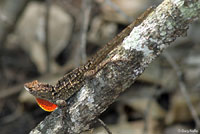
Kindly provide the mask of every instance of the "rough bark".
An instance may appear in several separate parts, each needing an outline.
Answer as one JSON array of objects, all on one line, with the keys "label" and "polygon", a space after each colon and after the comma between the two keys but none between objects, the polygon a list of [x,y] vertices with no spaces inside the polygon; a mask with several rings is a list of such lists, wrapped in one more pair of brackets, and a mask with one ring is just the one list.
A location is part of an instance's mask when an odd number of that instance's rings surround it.
[{"label": "rough bark", "polygon": [[165,49],[178,37],[184,35],[189,27],[189,23],[198,18],[200,13],[200,2],[196,0],[166,0],[158,6],[141,24],[133,29],[129,36],[124,39],[123,43],[116,48],[106,57],[112,61],[110,62],[93,77],[85,81],[86,84],[82,87],[80,91],[68,100],[68,110],[66,115],[66,119],[62,121],[61,110],[59,109],[54,112],[50,115],[45,118],[38,126],[31,131],[31,134],[51,134],[55,133],[60,134],[69,133],[69,134],[82,132],[88,129],[93,120],[104,111],[108,106],[114,102],[121,92],[122,92],[133,83],[136,78],[141,74],[148,65],[150,63]]}]

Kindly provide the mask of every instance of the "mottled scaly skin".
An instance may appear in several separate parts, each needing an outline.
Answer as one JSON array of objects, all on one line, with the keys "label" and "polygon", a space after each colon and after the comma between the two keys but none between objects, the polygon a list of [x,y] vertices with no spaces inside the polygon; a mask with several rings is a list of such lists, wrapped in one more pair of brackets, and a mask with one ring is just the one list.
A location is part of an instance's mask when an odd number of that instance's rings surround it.
[{"label": "mottled scaly skin", "polygon": [[53,103],[54,103],[58,100],[66,100],[70,97],[75,93],[80,90],[80,89],[84,84],[84,80],[88,76],[84,75],[90,71],[98,72],[98,65],[105,59],[109,52],[111,52],[116,46],[121,44],[125,37],[128,36],[133,28],[141,23],[153,10],[153,8],[149,8],[137,19],[127,27],[113,39],[97,52],[95,56],[94,56],[84,65],[71,71],[58,81],[56,85],[52,85],[41,83],[35,81],[28,83],[25,84],[25,88],[33,95],[36,97],[48,100]]}]

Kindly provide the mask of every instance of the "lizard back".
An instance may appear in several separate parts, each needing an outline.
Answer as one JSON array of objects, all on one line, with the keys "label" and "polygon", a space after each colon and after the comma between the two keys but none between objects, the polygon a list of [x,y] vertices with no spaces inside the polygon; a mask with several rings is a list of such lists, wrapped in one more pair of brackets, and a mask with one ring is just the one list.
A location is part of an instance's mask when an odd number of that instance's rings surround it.
[{"label": "lizard back", "polygon": [[58,81],[54,87],[55,92],[54,93],[54,99],[58,99],[57,98],[61,99],[66,100],[79,90],[84,84],[85,76],[84,78],[84,73],[91,70],[94,70],[98,65],[100,63],[107,57],[108,53],[112,51],[115,47],[121,44],[125,37],[127,37],[130,33],[133,28],[138,25],[152,12],[154,8],[149,8],[137,19],[116,36],[102,48],[85,64],[73,70],[67,74],[59,80]]}]

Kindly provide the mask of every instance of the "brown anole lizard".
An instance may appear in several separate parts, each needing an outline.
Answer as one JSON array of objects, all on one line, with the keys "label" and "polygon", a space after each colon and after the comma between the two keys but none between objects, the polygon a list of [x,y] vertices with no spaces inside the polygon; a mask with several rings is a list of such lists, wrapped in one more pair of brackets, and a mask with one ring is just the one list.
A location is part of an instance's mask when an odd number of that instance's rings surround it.
[{"label": "brown anole lizard", "polygon": [[78,91],[79,91],[82,86],[84,85],[84,81],[88,76],[92,76],[100,70],[106,63],[106,62],[103,63],[104,60],[108,54],[110,52],[124,40],[124,38],[128,36],[133,28],[138,25],[152,12],[154,8],[149,8],[137,19],[127,27],[113,39],[97,52],[96,55],[91,58],[86,64],[79,67],[73,70],[64,76],[54,85],[47,84],[45,83],[41,83],[36,80],[35,81],[24,84],[25,89],[31,94],[36,97],[36,99],[41,108],[45,110],[46,111],[51,111],[55,110],[57,106],[56,104],[61,105],[58,103],[61,99],[65,101]]}]

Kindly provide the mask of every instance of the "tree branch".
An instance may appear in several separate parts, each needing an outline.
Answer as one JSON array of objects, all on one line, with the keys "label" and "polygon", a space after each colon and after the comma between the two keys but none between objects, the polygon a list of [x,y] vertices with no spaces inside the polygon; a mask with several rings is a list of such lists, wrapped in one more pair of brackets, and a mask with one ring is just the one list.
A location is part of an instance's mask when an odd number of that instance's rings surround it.
[{"label": "tree branch", "polygon": [[123,43],[113,50],[108,56],[111,60],[108,64],[95,75],[97,76],[85,80],[85,84],[80,90],[80,91],[68,100],[68,111],[65,119],[62,123],[61,111],[62,110],[58,109],[50,115],[45,118],[38,126],[31,131],[31,134],[36,134],[40,133],[44,134],[48,133],[57,133],[61,134],[68,133],[70,134],[75,133],[79,133],[88,130],[89,126],[95,118],[108,108],[108,106],[114,102],[121,92],[122,92],[133,83],[136,78],[140,75],[148,65],[150,63],[179,36],[184,35],[187,30],[189,26],[189,23],[198,18],[200,13],[200,2],[196,0],[166,0],[158,6],[153,13],[152,13],[138,26],[133,29],[129,36],[124,39]]}]

